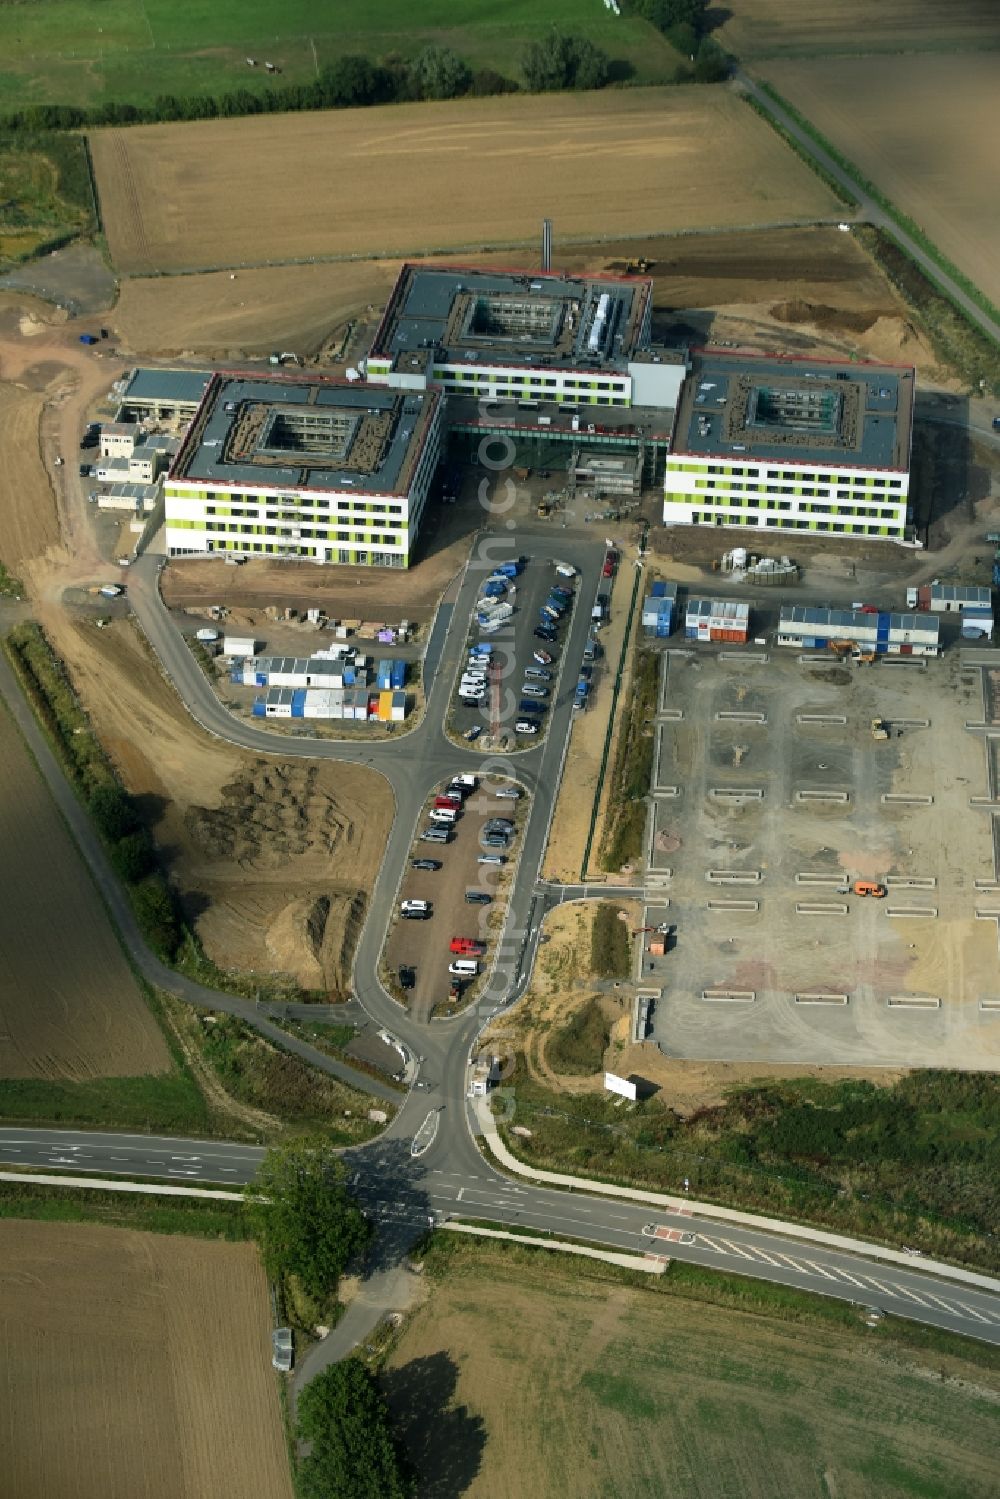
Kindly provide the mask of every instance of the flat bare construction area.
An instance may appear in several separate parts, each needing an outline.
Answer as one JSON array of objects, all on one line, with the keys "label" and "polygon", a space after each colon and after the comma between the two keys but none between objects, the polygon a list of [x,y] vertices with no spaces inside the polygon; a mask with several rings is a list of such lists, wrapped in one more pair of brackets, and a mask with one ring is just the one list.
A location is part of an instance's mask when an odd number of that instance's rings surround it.
[{"label": "flat bare construction area", "polygon": [[8,1220],[0,1222],[0,1375],[5,1393],[0,1419],[0,1449],[4,1454],[3,1492],[23,1499],[215,1499],[226,1494],[248,1499],[291,1499],[292,1491],[275,1384],[270,1369],[270,1323],[266,1281],[253,1247],[98,1226]]},{"label": "flat bare construction area", "polygon": [[945,1353],[910,1351],[894,1341],[890,1325],[876,1332],[812,1320],[797,1324],[670,1295],[668,1285],[636,1290],[582,1264],[523,1250],[502,1251],[465,1242],[432,1250],[430,1294],[411,1320],[390,1360],[387,1388],[423,1481],[420,1493],[461,1493],[464,1499],[626,1499],[641,1495],[693,1499],[730,1495],[746,1499],[987,1499],[996,1492],[997,1373]]},{"label": "flat bare construction area", "polygon": [[996,248],[1000,238],[1000,160],[996,147],[998,64],[995,52],[944,56],[912,55],[771,63],[758,71],[787,99],[899,209],[917,223],[940,250],[996,303],[1000,303],[1000,264]]},{"label": "flat bare construction area", "polygon": [[995,45],[1000,35],[1000,15],[994,0],[880,0],[877,6],[866,0],[738,0],[730,0],[723,12],[728,18],[717,34],[723,45],[743,58],[864,51],[896,51],[903,45],[910,51],[952,46]]},{"label": "flat bare construction area", "polygon": [[115,266],[123,272],[236,265],[322,256],[402,253],[518,244],[536,237],[542,217],[551,213],[562,238],[758,224],[833,215],[839,205],[824,186],[759,118],[725,87],[617,91],[569,96],[521,96],[98,131],[90,136],[105,226]]},{"label": "flat bare construction area", "polygon": [[0,705],[0,839],[3,897],[0,901],[0,949],[4,960],[0,976],[0,1077],[79,1081],[100,1077],[145,1075],[167,1071],[171,1064],[165,1042],[132,977],[91,879],[6,708]]}]

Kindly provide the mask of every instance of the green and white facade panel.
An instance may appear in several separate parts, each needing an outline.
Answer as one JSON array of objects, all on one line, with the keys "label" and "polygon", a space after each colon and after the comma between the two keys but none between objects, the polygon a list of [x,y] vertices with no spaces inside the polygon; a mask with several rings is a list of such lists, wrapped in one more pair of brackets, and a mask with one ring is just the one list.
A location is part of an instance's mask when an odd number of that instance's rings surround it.
[{"label": "green and white facade panel", "polygon": [[331,564],[407,568],[440,455],[442,402],[436,392],[375,391],[363,385],[320,378],[221,372],[214,374],[164,485],[167,555],[220,555],[241,558],[302,559]]},{"label": "green and white facade panel", "polygon": [[643,278],[606,276],[587,278],[548,273],[489,271],[465,267],[405,264],[402,268],[363,368],[368,382],[404,389],[440,388],[449,394],[484,400],[583,406],[674,406],[686,366],[684,355],[650,349],[652,282]]},{"label": "green and white facade panel", "polygon": [[707,352],[696,355],[678,407],[664,477],[664,524],[717,526],[831,534],[847,538],[909,539],[909,478],[914,382],[914,370],[859,364],[829,365]]}]

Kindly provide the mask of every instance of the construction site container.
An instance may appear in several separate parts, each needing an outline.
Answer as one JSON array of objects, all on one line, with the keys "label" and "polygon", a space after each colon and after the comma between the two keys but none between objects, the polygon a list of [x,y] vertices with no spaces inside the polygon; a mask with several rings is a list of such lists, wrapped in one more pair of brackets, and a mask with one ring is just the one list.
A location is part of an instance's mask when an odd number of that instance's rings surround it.
[{"label": "construction site container", "polygon": [[685,616],[685,634],[688,639],[707,641],[724,641],[738,643],[745,643],[749,633],[749,605],[744,602],[692,598],[688,600]]},{"label": "construction site container", "polygon": [[303,717],[315,719],[339,719],[343,718],[344,700],[344,693],[342,689],[321,689],[306,689],[304,701]]},{"label": "construction site container", "polygon": [[223,640],[222,654],[226,657],[241,658],[246,658],[255,656],[256,642],[254,638],[238,637],[226,635]]},{"label": "construction site container", "polygon": [[397,659],[392,662],[391,675],[391,685],[393,690],[397,691],[403,688],[406,678],[406,662],[401,659]]},{"label": "construction site container", "polygon": [[377,685],[380,691],[390,690],[392,683],[392,662],[386,658],[377,662],[376,675]]},{"label": "construction site container", "polygon": [[929,613],[878,613],[798,605],[781,607],[776,643],[797,648],[821,649],[856,646],[863,652],[874,652],[878,654],[937,655],[939,648],[939,620]]},{"label": "construction site container", "polygon": [[946,585],[936,583],[918,588],[918,601],[921,609],[929,609],[932,613],[953,612],[963,613],[970,609],[991,609],[991,590],[984,586]]}]

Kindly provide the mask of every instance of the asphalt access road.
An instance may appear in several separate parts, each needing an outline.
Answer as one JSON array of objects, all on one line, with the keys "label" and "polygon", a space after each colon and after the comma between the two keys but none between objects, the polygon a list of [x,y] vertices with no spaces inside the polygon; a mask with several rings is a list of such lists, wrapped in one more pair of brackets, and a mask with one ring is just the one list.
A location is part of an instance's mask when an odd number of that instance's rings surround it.
[{"label": "asphalt access road", "polygon": [[[533,796],[499,958],[483,1002],[454,1020],[421,1025],[386,994],[377,980],[378,959],[398,883],[410,850],[417,811],[431,787],[458,770],[488,771],[479,753],[450,744],[442,728],[452,683],[465,651],[466,623],[482,572],[500,561],[492,536],[487,559],[481,540],[459,588],[449,624],[431,636],[440,664],[428,687],[428,710],[421,725],[390,743],[365,747],[283,737],[276,742],[266,731],[236,719],[221,706],[161,603],[155,581],[162,559],[144,559],[130,573],[130,603],[189,711],[211,732],[263,755],[358,761],[378,767],[394,790],[397,813],[356,956],[354,990],[365,1011],[411,1049],[419,1076],[396,1120],[379,1140],[344,1153],[354,1188],[380,1226],[370,1264],[373,1284],[402,1259],[434,1213],[464,1214],[631,1250],[668,1245],[670,1256],[869,1304],[990,1341],[1000,1341],[1000,1297],[869,1259],[801,1245],[798,1239],[697,1221],[689,1215],[656,1213],[641,1205],[509,1181],[484,1161],[473,1138],[476,1127],[465,1097],[468,1060],[480,1028],[522,993],[535,955],[541,915],[561,894],[539,882],[539,871],[572,717],[572,686],[558,694],[545,744],[515,758],[517,776]],[[255,1148],[222,1143],[12,1128],[0,1131],[0,1154],[20,1165],[173,1179],[239,1181],[250,1178],[261,1156]],[[581,569],[580,601],[563,648],[570,685],[588,633],[590,604],[598,590],[603,546],[560,538],[560,554]],[[172,989],[174,976],[155,964],[130,925],[113,876],[106,897],[143,972]],[[95,874],[103,871],[90,827],[77,807],[82,829],[69,819]],[[424,1126],[433,1136],[426,1152],[415,1158],[411,1147]],[[53,762],[42,772],[75,802]],[[654,1236],[665,1233],[695,1233],[693,1244]],[[531,551],[531,540],[521,533],[516,551]],[[546,555],[552,546],[547,534],[539,548]]]},{"label": "asphalt access road", "polygon": [[[372,1268],[383,1269],[426,1230],[430,1216],[485,1220],[559,1238],[583,1240],[625,1252],[648,1253],[827,1295],[1000,1345],[1000,1296],[914,1269],[825,1248],[791,1237],[749,1229],[685,1213],[669,1213],[623,1200],[610,1201],[587,1194],[551,1190],[508,1180],[479,1156],[455,1169],[444,1154],[441,1163],[412,1158],[407,1143],[384,1140],[344,1153],[352,1189],[379,1229]],[[259,1147],[198,1140],[9,1127],[0,1129],[0,1160],[21,1167],[106,1175],[161,1177],[174,1183],[214,1182],[237,1188],[253,1177],[263,1153]],[[694,1235],[693,1244],[668,1235]]]}]

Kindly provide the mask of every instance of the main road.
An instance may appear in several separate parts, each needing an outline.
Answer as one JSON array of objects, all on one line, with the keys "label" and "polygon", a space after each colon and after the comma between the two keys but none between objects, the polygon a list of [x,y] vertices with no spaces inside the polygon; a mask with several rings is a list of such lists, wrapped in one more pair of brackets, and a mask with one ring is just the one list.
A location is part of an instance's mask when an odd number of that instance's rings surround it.
[{"label": "main road", "polygon": [[[379,1227],[371,1281],[378,1286],[432,1219],[469,1217],[638,1252],[651,1252],[867,1304],[992,1342],[1000,1342],[1000,1299],[987,1288],[955,1283],[879,1259],[812,1244],[793,1234],[739,1226],[587,1192],[557,1190],[507,1178],[488,1162],[475,1142],[479,1127],[466,1098],[469,1059],[483,1026],[519,998],[530,975],[543,913],[567,892],[542,883],[540,869],[570,729],[576,665],[582,658],[604,548],[591,542],[560,538],[559,552],[582,571],[578,602],[563,650],[564,667],[543,744],[507,757],[484,755],[449,740],[444,728],[455,673],[464,654],[468,623],[483,573],[514,553],[514,538],[481,536],[468,566],[441,606],[425,656],[428,704],[421,724],[390,742],[368,745],[274,735],[231,714],[216,696],[162,603],[157,582],[164,558],[146,556],[129,573],[129,598],[140,625],[187,709],[208,732],[264,756],[338,760],[369,765],[385,777],[397,811],[354,962],[354,994],[375,1023],[397,1038],[410,1055],[412,1087],[389,1129],[374,1143],[344,1152],[353,1188]],[[532,795],[496,965],[478,1005],[455,1018],[419,1024],[381,988],[378,960],[422,804],[436,784],[460,770],[515,776]],[[243,1183],[251,1179],[262,1156],[260,1147],[224,1142],[17,1127],[0,1129],[0,1159],[20,1167],[193,1182]],[[72,794],[2,662],[0,688],[11,704],[136,962],[150,981],[196,1003],[234,1010],[283,1045],[378,1096],[393,1096],[388,1089],[278,1030],[252,1006],[179,979],[147,950],[87,817]],[[310,1359],[306,1374],[365,1334],[380,1312],[376,1293],[356,1315],[345,1315],[326,1352]],[[569,887],[573,899],[600,893],[585,887]],[[542,556],[552,547],[549,533],[536,542]],[[537,538],[521,532],[517,545],[531,548]]]}]

